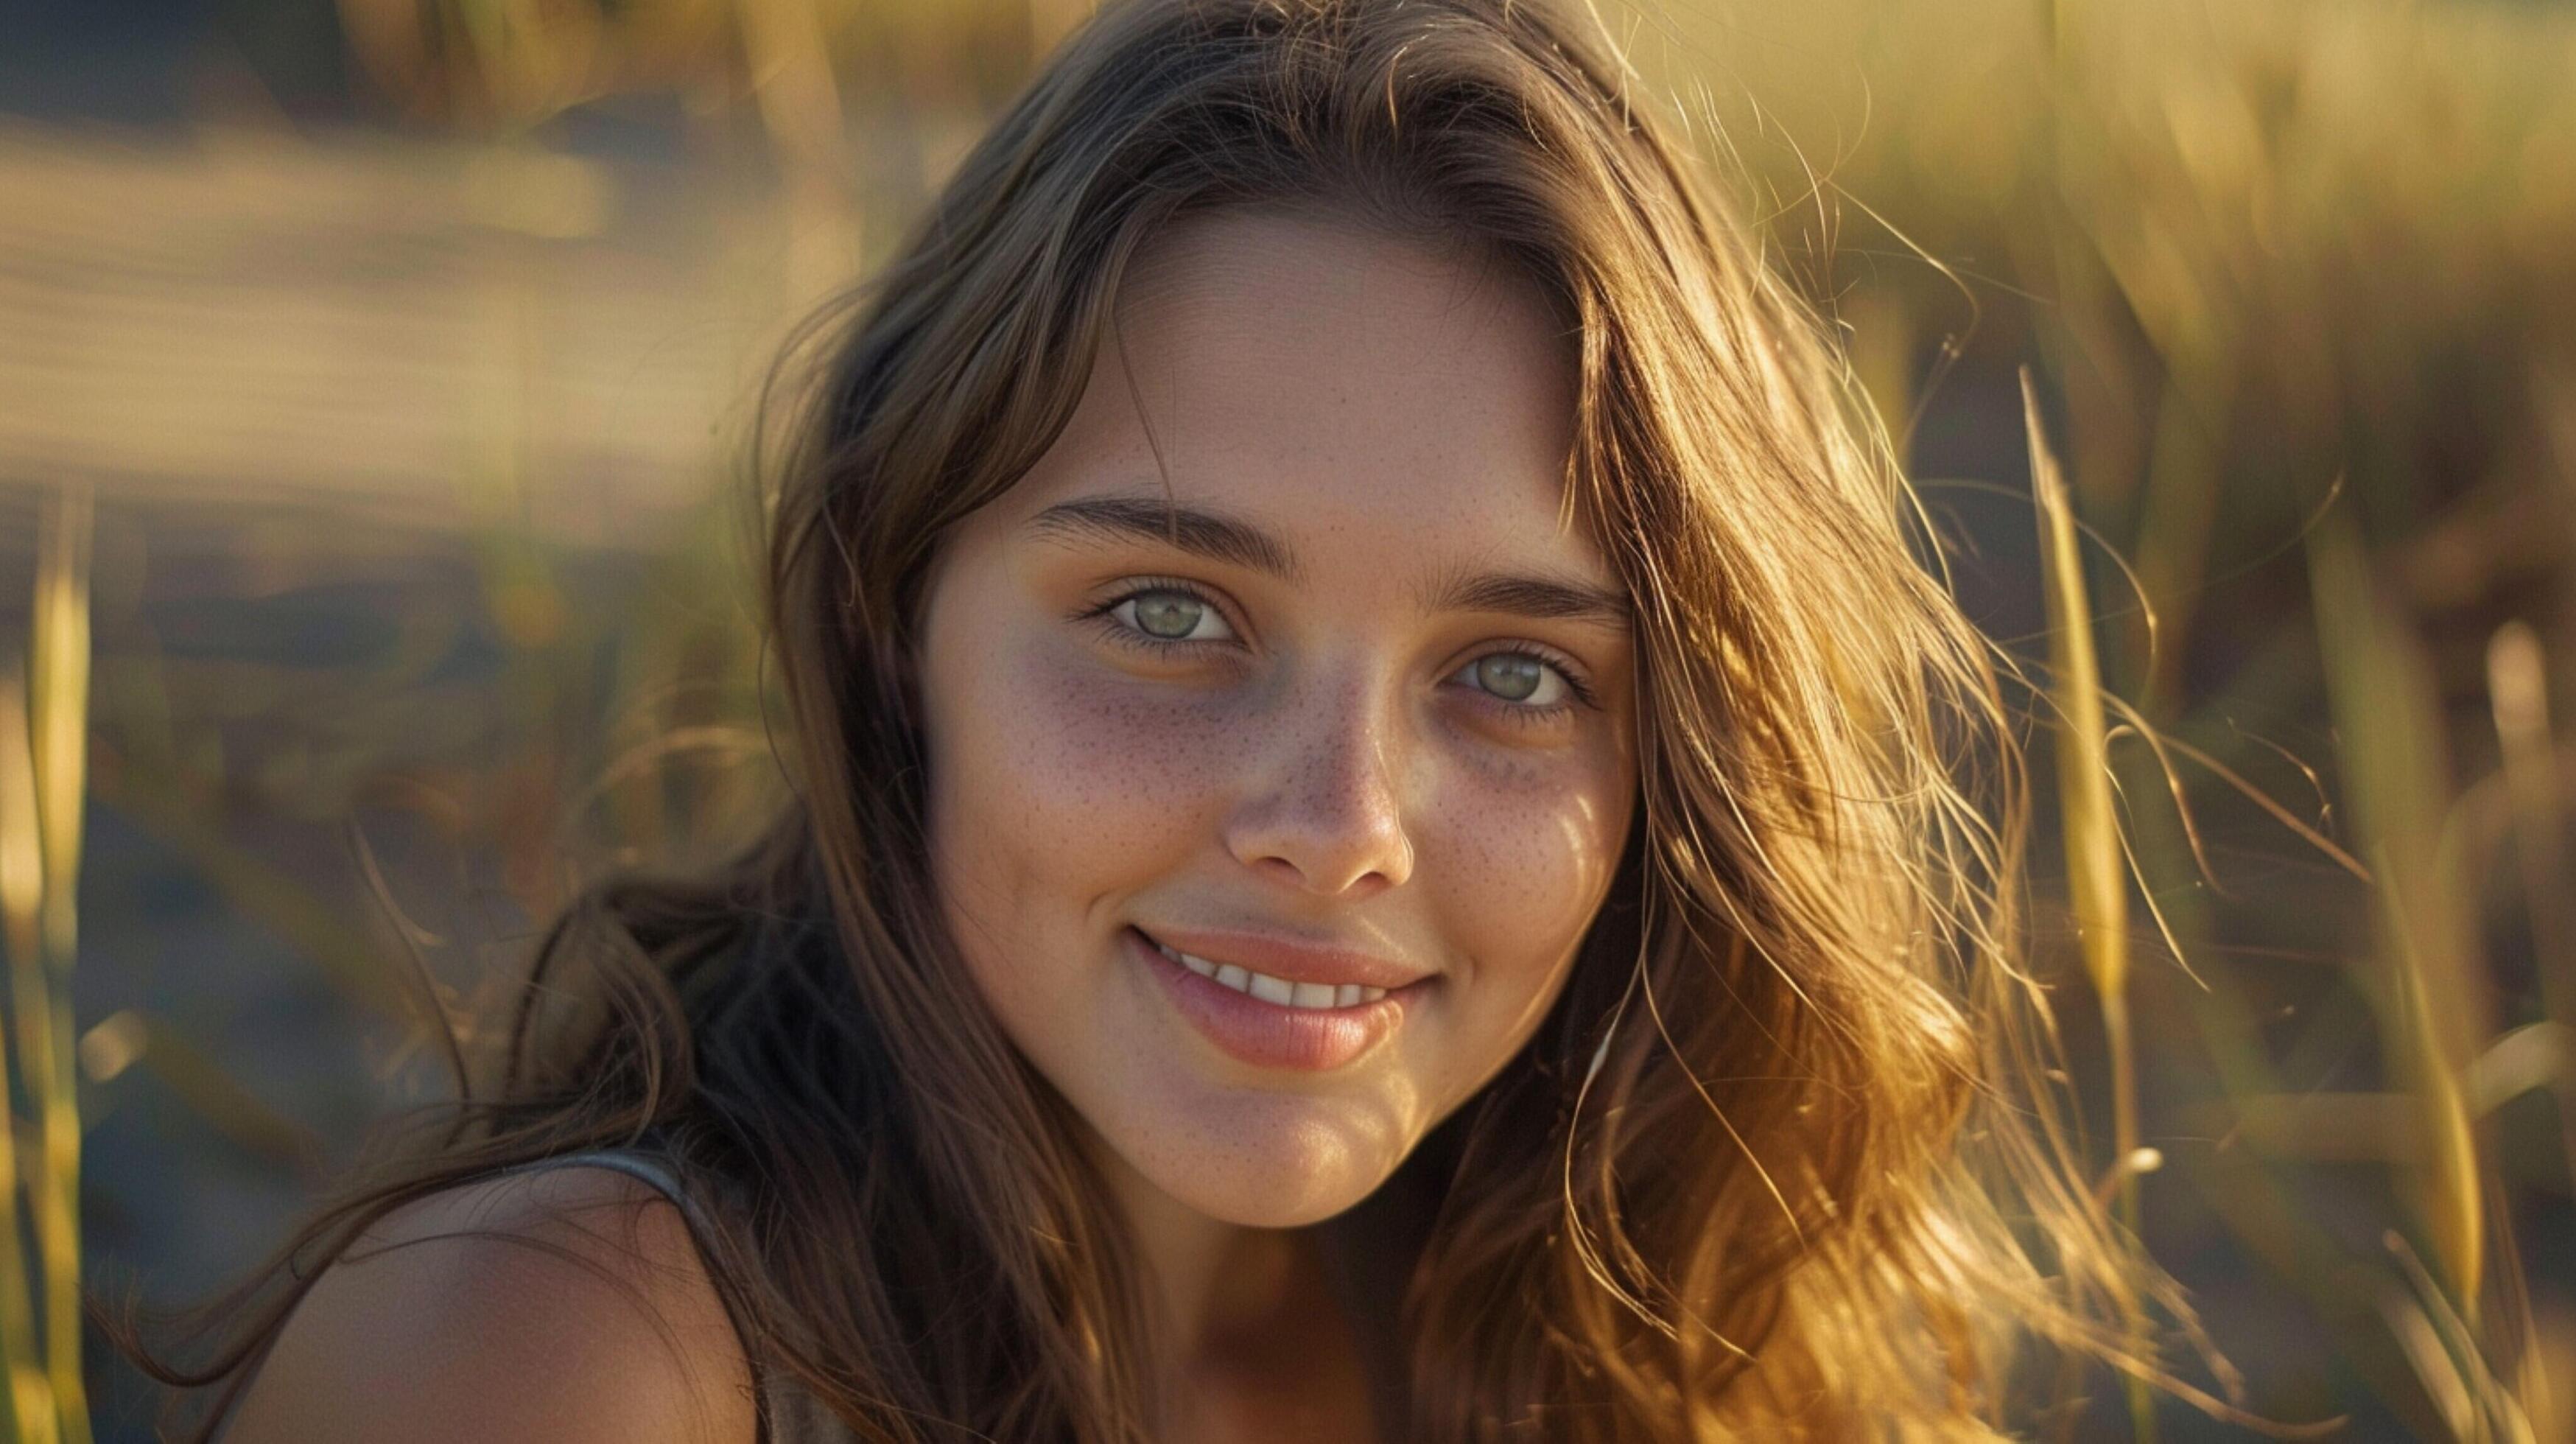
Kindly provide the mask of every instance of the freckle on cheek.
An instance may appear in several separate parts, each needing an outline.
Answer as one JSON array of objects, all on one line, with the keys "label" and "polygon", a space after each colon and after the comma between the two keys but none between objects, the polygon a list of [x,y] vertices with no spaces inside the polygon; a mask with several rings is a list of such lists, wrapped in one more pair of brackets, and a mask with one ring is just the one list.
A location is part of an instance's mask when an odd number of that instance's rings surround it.
[{"label": "freckle on cheek", "polygon": [[1601,836],[1582,800],[1586,790],[1544,764],[1502,761],[1456,779],[1455,804],[1440,815],[1441,863],[1460,927],[1486,940],[1475,949],[1492,961],[1529,957],[1533,942],[1582,928],[1597,902],[1608,861],[1602,854],[1620,840]]},{"label": "freckle on cheek", "polygon": [[991,778],[994,825],[1035,836],[1061,836],[1064,844],[1094,846],[1145,840],[1139,833],[1179,826],[1218,782],[1238,739],[1220,707],[1173,689],[1148,690],[1076,660],[1049,659],[1020,667],[1016,684],[1000,689],[989,717],[1005,776]]}]

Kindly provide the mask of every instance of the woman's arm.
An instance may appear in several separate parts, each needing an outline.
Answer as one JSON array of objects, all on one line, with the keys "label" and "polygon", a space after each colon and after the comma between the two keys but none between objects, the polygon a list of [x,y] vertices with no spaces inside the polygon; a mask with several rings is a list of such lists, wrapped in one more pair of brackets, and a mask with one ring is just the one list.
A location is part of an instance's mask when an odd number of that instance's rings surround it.
[{"label": "woman's arm", "polygon": [[566,1444],[750,1444],[757,1432],[752,1377],[740,1343],[678,1208],[648,1184],[611,1169],[569,1166],[492,1179],[433,1195],[391,1214],[321,1276],[296,1311],[248,1389],[224,1438],[232,1444],[317,1440],[432,1441],[562,1441]]}]

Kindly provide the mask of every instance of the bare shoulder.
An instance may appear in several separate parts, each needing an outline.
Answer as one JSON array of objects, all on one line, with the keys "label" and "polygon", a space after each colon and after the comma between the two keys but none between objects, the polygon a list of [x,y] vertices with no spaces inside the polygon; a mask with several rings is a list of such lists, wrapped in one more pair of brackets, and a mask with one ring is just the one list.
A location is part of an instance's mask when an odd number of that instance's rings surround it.
[{"label": "bare shoulder", "polygon": [[248,1387],[225,1438],[235,1444],[314,1439],[636,1441],[646,1444],[749,1444],[757,1430],[751,1371],[681,1211],[651,1184],[611,1168],[567,1166],[496,1177],[431,1195],[389,1214],[317,1278]]}]

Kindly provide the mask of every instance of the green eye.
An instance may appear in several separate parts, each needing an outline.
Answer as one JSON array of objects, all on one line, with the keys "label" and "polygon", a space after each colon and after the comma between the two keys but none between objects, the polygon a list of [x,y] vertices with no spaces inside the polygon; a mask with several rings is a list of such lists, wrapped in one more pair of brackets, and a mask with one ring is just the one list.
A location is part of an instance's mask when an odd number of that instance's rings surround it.
[{"label": "green eye", "polygon": [[1193,593],[1175,588],[1165,587],[1134,592],[1111,607],[1111,616],[1132,631],[1158,642],[1229,641],[1233,634],[1214,605]]},{"label": "green eye", "polygon": [[1517,654],[1495,654],[1481,659],[1474,664],[1479,684],[1483,689],[1507,700],[1525,701],[1535,694],[1545,679],[1545,665],[1534,658]]},{"label": "green eye", "polygon": [[1180,593],[1163,592],[1150,594],[1136,599],[1135,614],[1139,628],[1151,635],[1167,639],[1186,638],[1195,628],[1208,608],[1196,599]]},{"label": "green eye", "polygon": [[1515,652],[1491,653],[1466,665],[1459,675],[1471,686],[1500,700],[1526,706],[1514,710],[1548,712],[1560,706],[1580,691],[1576,683],[1556,665],[1534,654]]}]

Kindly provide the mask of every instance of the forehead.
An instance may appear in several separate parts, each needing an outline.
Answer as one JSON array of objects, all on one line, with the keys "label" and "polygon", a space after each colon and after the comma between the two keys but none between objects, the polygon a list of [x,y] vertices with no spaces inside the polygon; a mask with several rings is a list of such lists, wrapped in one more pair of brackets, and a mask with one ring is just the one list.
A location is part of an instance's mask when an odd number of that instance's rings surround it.
[{"label": "forehead", "polygon": [[1538,287],[1504,265],[1440,252],[1326,214],[1220,211],[1183,217],[1150,239],[1131,267],[1078,409],[1053,447],[1000,510],[1023,518],[1059,501],[1091,495],[1138,495],[1222,508],[1299,539],[1301,552],[1333,539],[1405,543],[1422,563],[1490,561],[1494,550],[1600,574],[1587,541],[1559,527],[1575,408],[1572,349]]}]

